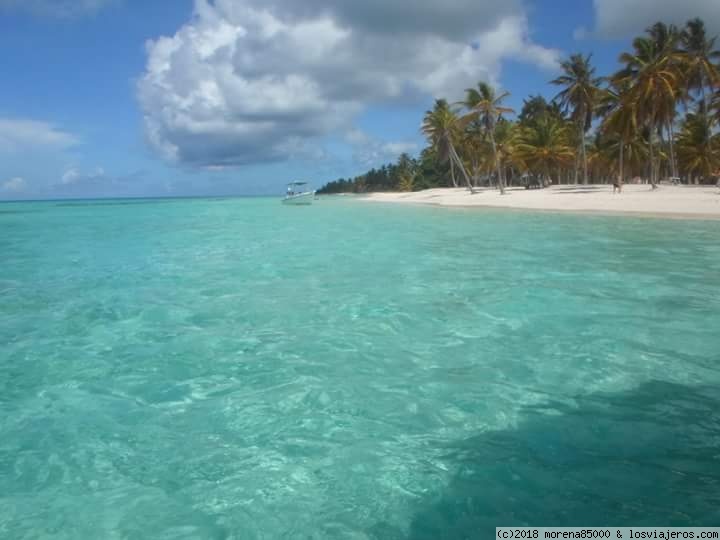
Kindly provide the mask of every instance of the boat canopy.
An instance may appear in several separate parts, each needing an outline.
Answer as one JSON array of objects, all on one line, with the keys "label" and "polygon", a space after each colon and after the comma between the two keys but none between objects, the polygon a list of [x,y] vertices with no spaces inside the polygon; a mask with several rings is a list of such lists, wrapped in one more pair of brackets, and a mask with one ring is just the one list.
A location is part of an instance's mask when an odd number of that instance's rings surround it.
[{"label": "boat canopy", "polygon": [[305,182],[292,182],[287,185],[289,186],[299,186],[306,185],[309,183]]}]

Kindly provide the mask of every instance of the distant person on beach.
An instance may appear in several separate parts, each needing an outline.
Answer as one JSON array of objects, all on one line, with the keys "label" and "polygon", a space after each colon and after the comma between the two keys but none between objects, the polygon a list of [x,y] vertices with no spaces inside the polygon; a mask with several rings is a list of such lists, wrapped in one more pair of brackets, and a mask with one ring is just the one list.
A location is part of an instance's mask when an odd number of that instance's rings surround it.
[{"label": "distant person on beach", "polygon": [[623,180],[621,177],[617,177],[619,178],[613,183],[613,194],[622,192],[623,184]]}]

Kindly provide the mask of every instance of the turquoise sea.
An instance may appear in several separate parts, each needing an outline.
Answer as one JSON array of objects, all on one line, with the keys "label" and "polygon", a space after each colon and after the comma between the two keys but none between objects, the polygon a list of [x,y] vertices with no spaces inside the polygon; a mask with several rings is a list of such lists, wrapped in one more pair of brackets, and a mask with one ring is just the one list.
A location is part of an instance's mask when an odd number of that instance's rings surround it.
[{"label": "turquoise sea", "polygon": [[447,210],[324,199],[311,208],[287,208],[270,198],[16,203],[0,204],[0,539],[370,539],[411,540],[491,538],[497,525],[720,526],[720,222],[577,216],[490,210]]}]

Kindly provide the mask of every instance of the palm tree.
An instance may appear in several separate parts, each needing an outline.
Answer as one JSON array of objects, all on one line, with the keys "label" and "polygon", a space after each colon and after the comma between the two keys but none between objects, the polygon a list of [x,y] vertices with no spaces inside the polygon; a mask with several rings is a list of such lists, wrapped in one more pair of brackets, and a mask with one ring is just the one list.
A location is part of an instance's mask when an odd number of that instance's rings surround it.
[{"label": "palm tree", "polygon": [[524,125],[530,125],[537,121],[542,117],[546,115],[551,115],[557,118],[562,118],[562,112],[561,108],[556,101],[549,102],[540,94],[535,96],[531,96],[527,99],[523,101],[523,106],[517,120]]},{"label": "palm tree", "polygon": [[[605,138],[616,138],[617,142],[618,180],[621,184],[625,182],[625,155],[628,142],[638,139],[638,127],[637,112],[633,103],[622,98],[628,90],[628,81],[610,81],[606,89],[602,91],[598,100],[597,112],[603,119],[600,129]],[[608,149],[613,148],[609,145]]]},{"label": "palm tree", "polygon": [[600,177],[607,177],[608,172],[615,175],[620,182],[624,182],[627,175],[632,176],[642,171],[647,161],[648,156],[646,139],[640,134],[624,139],[619,133],[603,128],[596,133],[595,143],[589,150],[589,162],[592,170]]},{"label": "palm tree", "polygon": [[710,103],[710,108],[714,111],[715,117],[715,122],[720,124],[720,84],[718,84],[717,89]]},{"label": "palm tree", "polygon": [[619,60],[626,66],[614,76],[614,83],[619,87],[627,90],[622,94],[626,109],[634,111],[638,122],[648,127],[650,131],[650,179],[653,189],[657,188],[658,171],[654,141],[654,133],[662,134],[663,127],[669,128],[675,115],[677,103],[682,96],[681,74],[678,69],[678,57],[676,47],[677,39],[671,28],[659,22],[648,30],[650,36],[636,38],[633,42],[633,53],[622,53]]},{"label": "palm tree", "polygon": [[477,187],[483,172],[492,167],[492,152],[488,139],[484,130],[479,122],[476,120],[467,125],[463,133],[460,155],[464,157],[466,169],[471,173],[473,185]]},{"label": "palm tree", "polygon": [[720,58],[720,50],[715,49],[716,37],[708,38],[702,19],[696,18],[687,22],[681,36],[684,52],[686,56],[683,63],[686,71],[688,87],[699,91],[704,110],[708,110],[709,105],[706,94],[706,88],[711,88],[720,82],[720,69],[713,63]]},{"label": "palm tree", "polygon": [[[591,64],[591,55],[575,54],[561,64],[564,74],[550,82],[565,88],[556,97],[564,109],[570,112],[571,118],[577,125],[584,171],[583,183],[588,184],[588,173],[585,135],[590,127],[598,95],[600,80],[595,74],[595,69]],[[577,182],[577,167],[574,175]]]},{"label": "palm tree", "polygon": [[569,123],[547,116],[542,118],[533,126],[519,128],[514,147],[517,161],[523,164],[527,170],[541,173],[545,181],[550,181],[552,173],[572,163],[575,154],[570,142],[570,132]]},{"label": "palm tree", "polygon": [[612,173],[618,171],[618,163],[616,157],[619,144],[619,138],[613,135],[608,135],[599,130],[594,133],[594,139],[588,149],[588,165],[592,177],[604,177],[608,172]]},{"label": "palm tree", "polygon": [[392,175],[396,183],[395,186],[401,191],[413,191],[414,181],[417,174],[417,163],[408,153],[402,153],[399,157],[396,165],[392,169],[393,171]]},{"label": "palm tree", "polygon": [[458,140],[462,126],[462,122],[444,99],[437,99],[432,110],[426,112],[422,127],[422,131],[436,151],[440,163],[450,162],[454,185],[457,185],[454,176],[454,168],[457,167],[461,172],[469,189],[472,190],[472,184],[461,159],[457,153],[454,141]]},{"label": "palm tree", "polygon": [[410,192],[414,190],[414,186],[417,175],[417,171],[404,171],[400,176],[398,187],[400,191],[406,192]]},{"label": "palm tree", "polygon": [[690,175],[699,176],[706,179],[712,176],[714,172],[720,168],[720,135],[714,134],[711,119],[707,114],[702,111],[696,114],[688,114],[679,134],[678,139],[678,154],[681,167]]},{"label": "palm tree", "polygon": [[498,185],[502,195],[505,193],[505,184],[502,172],[502,167],[501,158],[498,152],[495,135],[495,128],[498,120],[503,113],[513,113],[512,109],[502,106],[502,101],[510,94],[507,92],[497,95],[495,89],[485,82],[479,82],[476,88],[471,88],[466,90],[466,98],[463,104],[470,112],[463,118],[469,121],[476,119],[481,123],[490,140],[493,152],[495,166],[498,177]]},{"label": "palm tree", "polygon": [[676,95],[675,101],[671,104],[667,103],[665,108],[661,108],[661,123],[658,127],[658,134],[662,142],[663,136],[663,128],[667,130],[671,173],[674,178],[678,176],[677,162],[674,147],[675,136],[674,131],[674,123],[678,101],[685,101],[688,94],[687,77],[688,73],[686,65],[688,58],[686,52],[682,50],[680,46],[683,36],[682,32],[674,25],[658,22],[646,30],[650,37],[654,42],[655,48],[662,55],[666,56],[669,68],[677,74]]},{"label": "palm tree", "polygon": [[419,157],[417,170],[418,174],[413,183],[414,189],[425,189],[438,186],[445,172],[443,167],[439,167],[440,161],[437,154],[437,149],[433,146],[427,146],[421,152]]},{"label": "palm tree", "polygon": [[[502,174],[503,174],[504,187],[508,187],[509,183],[506,174],[509,167],[511,170],[522,169],[522,165],[518,164],[515,158],[515,146],[516,136],[518,129],[518,124],[501,117],[496,124],[494,132],[497,154],[503,166]],[[493,158],[491,145],[487,144],[489,160],[492,164]]]}]

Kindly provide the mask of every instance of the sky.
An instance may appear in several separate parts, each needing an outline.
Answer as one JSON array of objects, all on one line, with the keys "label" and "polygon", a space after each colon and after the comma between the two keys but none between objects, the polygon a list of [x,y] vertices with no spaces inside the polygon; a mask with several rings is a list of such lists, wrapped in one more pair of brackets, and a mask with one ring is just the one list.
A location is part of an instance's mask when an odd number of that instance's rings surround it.
[{"label": "sky", "polygon": [[599,75],[615,71],[619,52],[628,48],[632,37],[657,20],[678,24],[700,15],[712,33],[720,33],[720,0],[363,0],[0,0],[0,200],[119,197],[259,195],[283,193],[286,182],[308,180],[316,187],[336,178],[352,176],[396,159],[403,151],[416,156],[425,143],[419,130],[423,114],[438,97],[459,101],[465,89],[483,79],[511,93],[507,103],[518,111],[529,94],[554,95],[558,90],[547,82],[558,75],[559,62],[573,52],[592,53]]}]

